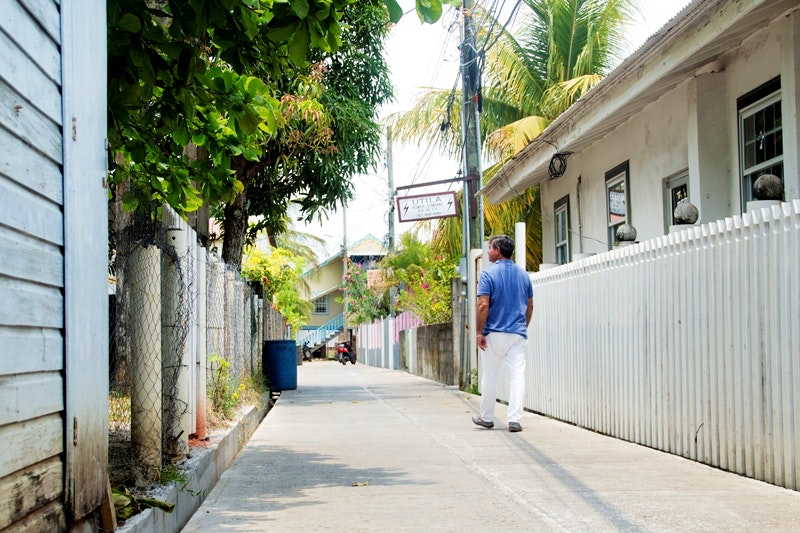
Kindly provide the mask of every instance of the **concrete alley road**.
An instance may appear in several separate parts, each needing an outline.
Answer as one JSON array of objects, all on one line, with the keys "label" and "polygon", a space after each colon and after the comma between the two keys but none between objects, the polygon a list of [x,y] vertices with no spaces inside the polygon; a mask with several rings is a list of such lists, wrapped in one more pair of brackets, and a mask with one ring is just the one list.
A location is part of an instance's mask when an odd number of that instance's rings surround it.
[{"label": "concrete alley road", "polygon": [[284,392],[240,454],[224,474],[183,532],[267,531],[414,531],[463,532],[522,531],[729,532],[800,531],[800,494],[529,413],[524,415],[522,433],[508,433],[504,405],[498,403],[494,430],[486,430],[471,423],[479,398],[403,372],[316,360],[298,367],[298,390]]}]

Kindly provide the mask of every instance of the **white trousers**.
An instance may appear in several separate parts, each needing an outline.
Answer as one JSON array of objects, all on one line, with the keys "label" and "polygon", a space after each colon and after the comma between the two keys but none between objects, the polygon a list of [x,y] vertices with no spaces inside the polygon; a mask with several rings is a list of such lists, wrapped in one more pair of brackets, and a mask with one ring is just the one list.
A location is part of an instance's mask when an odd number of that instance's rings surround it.
[{"label": "white trousers", "polygon": [[496,403],[497,389],[497,382],[501,363],[505,360],[509,372],[510,382],[510,392],[507,418],[507,422],[519,422],[522,416],[525,391],[525,371],[526,339],[520,335],[508,333],[491,332],[486,337],[486,350],[481,351],[481,364],[480,389],[481,393],[480,416],[484,421],[490,422],[494,420],[494,411]]}]

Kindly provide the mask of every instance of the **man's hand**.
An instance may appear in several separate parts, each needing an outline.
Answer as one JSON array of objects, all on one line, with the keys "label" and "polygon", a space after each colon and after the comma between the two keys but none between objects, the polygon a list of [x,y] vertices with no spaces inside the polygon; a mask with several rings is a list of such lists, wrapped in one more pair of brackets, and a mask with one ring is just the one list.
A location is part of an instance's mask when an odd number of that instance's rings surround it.
[{"label": "man's hand", "polygon": [[486,341],[486,337],[482,334],[478,334],[476,338],[477,338],[477,344],[480,349],[485,351],[487,343]]}]

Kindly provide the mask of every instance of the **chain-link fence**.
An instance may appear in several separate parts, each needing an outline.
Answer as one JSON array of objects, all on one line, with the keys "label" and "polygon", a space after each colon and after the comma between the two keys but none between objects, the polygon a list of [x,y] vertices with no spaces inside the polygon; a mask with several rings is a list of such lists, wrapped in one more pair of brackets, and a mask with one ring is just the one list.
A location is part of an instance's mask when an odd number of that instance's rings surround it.
[{"label": "chain-link fence", "polygon": [[140,486],[157,481],[164,465],[180,461],[188,453],[190,435],[205,437],[207,384],[224,364],[227,374],[236,379],[260,375],[262,342],[267,324],[273,338],[283,338],[285,322],[269,305],[265,310],[260,298],[235,270],[212,258],[198,242],[195,232],[169,208],[165,208],[163,216],[155,222],[124,215],[115,219],[113,236],[115,291],[110,297],[111,313],[109,431],[110,469],[113,485]]}]

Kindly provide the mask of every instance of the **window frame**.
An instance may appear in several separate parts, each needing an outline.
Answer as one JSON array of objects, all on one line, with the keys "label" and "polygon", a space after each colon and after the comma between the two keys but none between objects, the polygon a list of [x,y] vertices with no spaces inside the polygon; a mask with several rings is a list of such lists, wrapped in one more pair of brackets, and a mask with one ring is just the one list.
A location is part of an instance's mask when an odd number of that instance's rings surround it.
[{"label": "window frame", "polygon": [[[668,232],[670,226],[676,225],[674,218],[674,212],[676,207],[682,203],[691,201],[691,191],[689,183],[689,170],[686,169],[664,179],[664,189],[663,204],[664,210],[665,232]],[[673,202],[674,198],[673,191],[685,186],[686,197],[678,201],[677,203]]]},{"label": "window frame", "polygon": [[[609,170],[605,174],[605,195],[608,249],[612,250],[614,246],[618,242],[616,238],[616,229],[621,225],[626,223],[630,224],[631,217],[630,198],[630,187],[629,160]],[[615,215],[612,211],[610,196],[613,187],[620,183],[622,183],[624,188],[623,196],[624,204],[624,213],[621,220],[616,221],[612,221],[612,214]]]},{"label": "window frame", "polygon": [[[746,211],[747,203],[754,200],[753,191],[753,185],[757,177],[766,173],[774,174],[783,179],[785,153],[782,138],[783,128],[782,124],[783,112],[780,75],[737,99],[737,125],[739,145],[739,180],[741,208],[742,212]],[[746,136],[746,121],[760,113],[765,112],[771,107],[780,113],[774,121],[771,129],[759,132],[762,141],[772,135],[780,140],[780,153],[768,159],[748,165],[746,154],[751,141]],[[757,142],[758,135],[754,135],[752,142]]]},{"label": "window frame", "polygon": [[[554,203],[554,233],[555,255],[555,262],[558,264],[565,264],[571,262],[571,228],[570,211],[569,194]],[[565,222],[564,233],[564,238],[559,241],[559,216],[562,212]],[[564,248],[563,258],[560,257],[559,250]]]},{"label": "window frame", "polygon": [[[312,302],[313,306],[312,315],[328,315],[330,312],[329,298],[327,294],[313,299]],[[320,311],[321,305],[320,307],[319,303],[324,302],[324,309]]]}]

